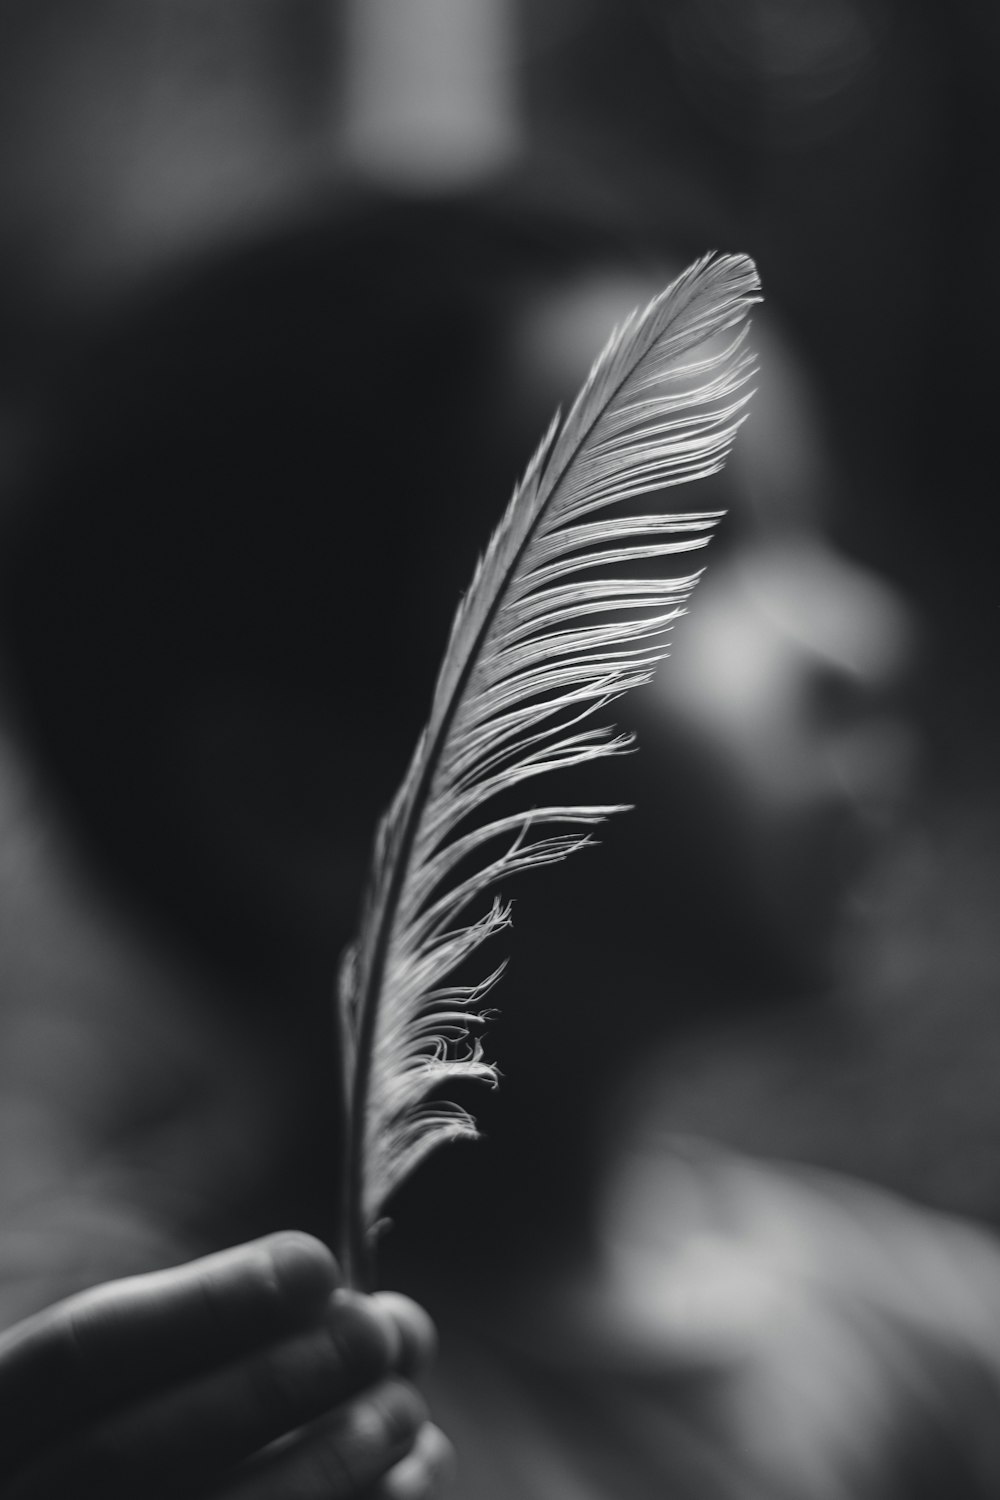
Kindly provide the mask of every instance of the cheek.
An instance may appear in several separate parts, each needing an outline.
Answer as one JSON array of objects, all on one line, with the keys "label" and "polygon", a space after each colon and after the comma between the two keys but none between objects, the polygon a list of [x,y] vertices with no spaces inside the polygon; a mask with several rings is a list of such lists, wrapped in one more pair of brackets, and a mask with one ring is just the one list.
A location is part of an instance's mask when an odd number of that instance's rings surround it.
[{"label": "cheek", "polygon": [[[913,736],[903,721],[866,702],[848,715],[828,713],[814,686],[826,667],[817,655],[732,591],[700,598],[682,626],[675,653],[638,705],[643,753],[653,763],[658,748],[666,766],[671,746],[682,741],[692,785],[684,789],[698,804],[705,835],[738,900],[781,949],[825,965],[844,926],[851,900],[900,810],[912,778]],[[665,803],[677,795],[677,784],[664,775],[660,790]]]}]

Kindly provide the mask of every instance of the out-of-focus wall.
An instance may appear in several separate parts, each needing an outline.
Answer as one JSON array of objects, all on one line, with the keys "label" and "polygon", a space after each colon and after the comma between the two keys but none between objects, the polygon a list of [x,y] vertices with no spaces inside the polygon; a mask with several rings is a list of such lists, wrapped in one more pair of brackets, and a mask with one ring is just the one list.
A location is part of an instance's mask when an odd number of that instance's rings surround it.
[{"label": "out-of-focus wall", "polygon": [[0,232],[4,314],[10,319],[27,300],[35,308],[100,292],[224,232],[245,231],[289,205],[315,185],[329,132],[330,92],[335,69],[330,8],[319,0],[140,0],[136,5],[123,0],[14,0],[0,10],[0,188],[5,206]]}]

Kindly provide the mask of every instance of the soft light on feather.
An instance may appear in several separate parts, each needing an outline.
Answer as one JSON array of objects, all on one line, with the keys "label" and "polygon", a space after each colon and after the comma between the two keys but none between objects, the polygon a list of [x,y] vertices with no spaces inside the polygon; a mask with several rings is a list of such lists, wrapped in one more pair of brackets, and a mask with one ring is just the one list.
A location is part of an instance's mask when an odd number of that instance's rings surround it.
[{"label": "soft light on feather", "polygon": [[[756,269],[747,257],[710,255],[697,262],[613,334],[566,417],[553,422],[491,539],[453,623],[423,732],[404,779],[378,830],[360,934],[341,964],[339,1010],[346,1118],[339,1251],[349,1284],[368,1282],[371,1238],[387,1198],[429,1152],[446,1141],[477,1134],[466,1110],[435,1095],[441,1085],[465,1078],[496,1082],[474,1029],[482,1025],[480,1003],[502,973],[498,968],[476,985],[448,983],[472,953],[509,923],[509,909],[495,891],[510,875],[561,859],[590,841],[586,830],[621,808],[613,806],[537,806],[498,815],[489,808],[497,797],[543,773],[622,752],[632,738],[585,721],[629,688],[645,683],[666,653],[666,634],[699,576],[624,578],[622,564],[641,564],[705,546],[718,512],[636,514],[625,502],[720,470],[744,415],[754,361],[746,346],[746,314],[760,296]],[[487,901],[488,909],[470,918],[468,907]]]}]

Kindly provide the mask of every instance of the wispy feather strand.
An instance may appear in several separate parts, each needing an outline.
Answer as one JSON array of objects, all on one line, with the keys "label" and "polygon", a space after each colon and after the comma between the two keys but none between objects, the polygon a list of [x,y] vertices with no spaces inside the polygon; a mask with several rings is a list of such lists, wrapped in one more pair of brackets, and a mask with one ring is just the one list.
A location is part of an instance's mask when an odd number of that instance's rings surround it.
[{"label": "wispy feather strand", "polygon": [[462,1107],[434,1097],[439,1085],[463,1078],[496,1081],[472,1028],[482,1023],[481,1003],[502,972],[502,965],[475,986],[447,982],[483,942],[509,924],[510,908],[497,896],[475,920],[461,921],[469,905],[489,897],[508,876],[561,859],[591,841],[585,832],[619,807],[555,805],[489,817],[483,809],[501,794],[548,771],[620,753],[632,738],[585,721],[624,692],[647,681],[666,652],[665,636],[699,575],[621,578],[621,564],[641,564],[704,546],[718,512],[595,515],[646,494],[712,474],[721,468],[744,414],[753,360],[746,347],[746,314],[760,294],[754,263],[742,256],[706,256],[615,331],[564,420],[554,420],[485,551],[453,622],[427,721],[401,786],[379,827],[360,935],[341,965],[339,1004],[346,1114],[340,1251],[349,1281],[366,1282],[370,1239],[387,1197],[429,1152],[444,1142],[476,1134],[474,1121]]}]

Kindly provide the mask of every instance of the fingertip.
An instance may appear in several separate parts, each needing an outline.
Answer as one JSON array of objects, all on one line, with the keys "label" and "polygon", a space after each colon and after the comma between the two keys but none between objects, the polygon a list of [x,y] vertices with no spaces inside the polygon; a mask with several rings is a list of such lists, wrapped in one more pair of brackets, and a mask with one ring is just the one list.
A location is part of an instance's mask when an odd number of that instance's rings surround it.
[{"label": "fingertip", "polygon": [[358,1386],[369,1383],[397,1367],[401,1352],[401,1338],[396,1322],[374,1297],[346,1288],[340,1288],[333,1293],[329,1306],[328,1320],[331,1331]]},{"label": "fingertip", "polygon": [[438,1340],[435,1325],[423,1307],[404,1294],[388,1291],[373,1294],[371,1299],[389,1320],[394,1328],[398,1347],[393,1365],[402,1375],[413,1376],[428,1368],[436,1356]]},{"label": "fingertip", "polygon": [[337,1263],[329,1248],[316,1238],[302,1231],[292,1229],[275,1232],[256,1242],[256,1247],[264,1256],[280,1299],[293,1315],[306,1316],[323,1308],[340,1283],[340,1275]]}]

